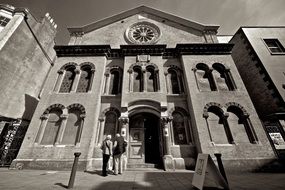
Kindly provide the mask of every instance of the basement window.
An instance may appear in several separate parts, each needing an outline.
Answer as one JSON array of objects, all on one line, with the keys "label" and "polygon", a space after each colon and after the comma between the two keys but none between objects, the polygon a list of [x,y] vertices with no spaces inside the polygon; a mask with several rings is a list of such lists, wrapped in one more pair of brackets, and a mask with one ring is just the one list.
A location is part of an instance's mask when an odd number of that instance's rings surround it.
[{"label": "basement window", "polygon": [[0,16],[0,26],[5,27],[10,20],[9,18],[2,16]]},{"label": "basement window", "polygon": [[267,47],[273,55],[274,54],[281,54],[279,53],[285,54],[285,50],[281,43],[280,43],[278,39],[264,39],[265,44],[266,42]]}]

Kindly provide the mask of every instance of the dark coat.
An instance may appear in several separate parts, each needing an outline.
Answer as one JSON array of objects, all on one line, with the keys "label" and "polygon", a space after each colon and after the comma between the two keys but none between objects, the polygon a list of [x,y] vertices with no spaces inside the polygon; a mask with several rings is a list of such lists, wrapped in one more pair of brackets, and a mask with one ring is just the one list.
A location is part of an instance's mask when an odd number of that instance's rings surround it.
[{"label": "dark coat", "polygon": [[118,155],[123,153],[124,151],[124,138],[122,137],[117,137],[114,143],[115,148],[114,146],[113,156],[114,155]]}]

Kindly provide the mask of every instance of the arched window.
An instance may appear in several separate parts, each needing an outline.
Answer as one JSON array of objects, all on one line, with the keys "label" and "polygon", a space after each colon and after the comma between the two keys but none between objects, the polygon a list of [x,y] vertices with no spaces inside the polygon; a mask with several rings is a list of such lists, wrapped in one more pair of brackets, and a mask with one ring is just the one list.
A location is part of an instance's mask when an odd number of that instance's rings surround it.
[{"label": "arched window", "polygon": [[134,70],[134,74],[133,76],[134,80],[133,85],[133,91],[136,92],[143,92],[143,74],[141,68],[142,67],[134,67],[133,72]]},{"label": "arched window", "polygon": [[207,122],[210,134],[210,136],[213,142],[217,144],[226,144],[228,143],[233,144],[234,142],[229,126],[227,120],[227,118],[223,112],[222,109],[216,106],[210,106],[208,109],[208,113]]},{"label": "arched window", "polygon": [[246,116],[241,109],[239,107],[235,106],[229,106],[227,110],[229,114],[228,121],[232,132],[236,142],[239,143],[237,142],[246,143],[244,142],[256,143],[257,141],[255,133],[253,129],[250,121],[247,114]]},{"label": "arched window", "polygon": [[158,86],[157,81],[157,75],[155,70],[152,66],[148,66],[147,68],[146,66],[147,78],[147,91],[150,92],[156,92],[158,88],[156,87]]},{"label": "arched window", "polygon": [[184,93],[184,87],[183,83],[182,74],[180,70],[172,68],[170,68],[169,70],[168,68],[168,73],[170,81],[170,87],[169,89],[170,93],[175,94],[179,94]]},{"label": "arched window", "polygon": [[215,63],[214,65],[213,63],[213,69],[214,69],[212,73],[213,73],[214,78],[215,78],[218,89],[222,91],[229,90],[233,90],[235,89],[235,85],[231,74],[230,71],[225,68],[225,66],[219,63]]},{"label": "arched window", "polygon": [[85,65],[81,67],[81,73],[77,89],[77,92],[88,92],[91,86],[91,78],[92,74],[91,67],[89,65]]},{"label": "arched window", "polygon": [[62,121],[61,117],[62,113],[62,110],[59,108],[54,108],[49,111],[47,123],[45,127],[45,129],[43,135],[41,139],[41,144],[46,145],[53,145],[56,141],[57,137]]},{"label": "arched window", "polygon": [[182,113],[174,111],[172,114],[173,119],[172,123],[173,129],[174,143],[178,145],[187,144],[188,139],[187,130],[187,122],[185,121],[185,117]]},{"label": "arched window", "polygon": [[118,114],[117,116],[116,112],[112,111],[108,111],[105,115],[106,119],[105,117],[105,121],[104,134],[103,132],[104,137],[109,134],[112,135],[112,139],[118,131]]},{"label": "arched window", "polygon": [[201,92],[202,91],[215,91],[217,90],[216,85],[213,78],[211,71],[207,65],[203,63],[200,63],[196,65],[196,69],[195,73],[198,86]]},{"label": "arched window", "polygon": [[110,81],[109,94],[114,94],[112,95],[120,94],[121,92],[122,75],[121,71],[118,69],[112,69],[110,72]]},{"label": "arched window", "polygon": [[71,91],[74,80],[76,75],[75,70],[76,69],[75,66],[72,65],[65,68],[65,74],[60,88],[59,92],[63,93],[67,93]]},{"label": "arched window", "polygon": [[66,124],[62,139],[61,144],[69,145],[73,145],[77,143],[79,134],[80,133],[80,129],[82,125],[82,120],[80,116],[81,115],[81,111],[77,108],[72,108],[68,110],[68,115]]}]

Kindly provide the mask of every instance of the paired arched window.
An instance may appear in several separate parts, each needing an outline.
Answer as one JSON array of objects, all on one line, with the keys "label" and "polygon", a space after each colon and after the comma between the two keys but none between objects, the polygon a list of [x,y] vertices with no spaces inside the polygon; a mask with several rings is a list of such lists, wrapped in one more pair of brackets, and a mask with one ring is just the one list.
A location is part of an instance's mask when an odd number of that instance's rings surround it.
[{"label": "paired arched window", "polygon": [[172,140],[174,144],[178,145],[182,145],[191,143],[192,141],[191,132],[190,134],[191,129],[189,127],[189,123],[188,119],[189,117],[184,109],[177,107],[175,107],[175,111],[172,112],[172,134]]},{"label": "paired arched window", "polygon": [[69,93],[71,91],[74,81],[76,75],[75,70],[77,68],[73,65],[66,67],[65,70],[64,78],[63,78],[59,92],[62,93]]},{"label": "paired arched window", "polygon": [[138,65],[131,66],[130,70],[129,68],[130,78],[130,91],[133,92],[155,92],[159,91],[159,82],[158,69],[152,64],[144,66]]},{"label": "paired arched window", "polygon": [[79,104],[73,104],[64,109],[64,105],[57,104],[59,105],[53,105],[48,108],[44,113],[41,118],[41,123],[36,140],[36,143],[39,143],[43,145],[52,145],[56,144],[67,145],[74,145],[80,142],[81,135],[85,116],[85,110],[83,106]]},{"label": "paired arched window", "polygon": [[202,63],[198,63],[200,64],[197,64],[195,69],[195,74],[198,86],[201,92],[202,91],[215,91],[217,90],[222,91],[226,91],[230,90],[231,91],[236,89],[236,87],[229,69],[226,68],[223,64],[217,63],[213,64],[212,69],[210,69],[207,64]]},{"label": "paired arched window", "polygon": [[85,93],[89,91],[91,91],[92,83],[94,77],[94,73],[95,69],[94,65],[91,63],[85,62],[87,63],[82,63],[80,67],[75,63],[68,63],[63,66],[58,72],[58,77],[55,86],[54,90],[55,92],[64,93],[75,92],[75,91],[79,93]]},{"label": "paired arched window", "polygon": [[216,105],[209,106],[209,107],[204,109],[204,116],[206,119],[208,129],[210,138],[211,141],[217,144],[225,144],[230,143],[228,144],[241,143],[257,143],[258,140],[250,121],[248,115],[244,109],[239,106],[233,105],[230,103],[226,104],[227,108],[227,112],[225,114],[220,106]]},{"label": "paired arched window", "polygon": [[168,70],[169,82],[170,80],[169,88],[169,92],[172,94],[183,94],[184,92],[184,87],[182,74],[181,70],[173,68],[169,68]]}]

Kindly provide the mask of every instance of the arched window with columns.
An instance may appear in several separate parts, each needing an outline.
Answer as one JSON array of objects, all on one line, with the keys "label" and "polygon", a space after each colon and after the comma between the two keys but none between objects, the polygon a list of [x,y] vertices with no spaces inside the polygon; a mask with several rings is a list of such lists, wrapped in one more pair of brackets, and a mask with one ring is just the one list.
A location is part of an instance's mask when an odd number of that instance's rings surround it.
[{"label": "arched window with columns", "polygon": [[184,86],[182,72],[179,68],[172,67],[168,69],[168,75],[170,83],[169,86],[169,92],[172,94],[180,94],[184,93]]},{"label": "arched window with columns", "polygon": [[153,66],[148,66],[146,67],[147,83],[147,91],[150,92],[154,92],[158,91],[158,79],[157,72]]},{"label": "arched window with columns", "polygon": [[133,92],[142,92],[144,91],[144,87],[143,83],[144,79],[143,74],[141,67],[137,66],[136,65],[133,69]]},{"label": "arched window with columns", "polygon": [[103,134],[103,140],[106,136],[107,135],[112,135],[112,139],[115,135],[115,134],[119,132],[119,124],[118,120],[119,116],[120,116],[118,111],[116,111],[118,110],[114,108],[112,109],[111,109],[105,113],[105,122]]},{"label": "arched window with columns", "polygon": [[92,82],[94,77],[94,73],[95,69],[90,65],[82,65],[80,69],[80,77],[77,88],[77,92],[83,93],[86,92],[91,91]]},{"label": "arched window with columns", "polygon": [[63,131],[63,135],[62,139],[61,144],[68,145],[74,145],[80,142],[81,135],[84,121],[85,115],[85,110],[83,106],[79,104],[73,104],[67,107],[68,111],[66,126],[62,126],[64,127]]},{"label": "arched window with columns", "polygon": [[72,89],[72,88],[76,74],[75,69],[77,68],[73,65],[71,65],[67,66],[65,69],[64,68],[65,72],[61,85],[59,92],[62,93],[69,93]]},{"label": "arched window with columns", "polygon": [[209,105],[211,106],[207,107],[204,113],[204,116],[206,120],[208,129],[209,131],[210,140],[216,144],[234,144],[234,140],[227,120],[228,115],[224,113],[224,112],[219,106],[215,105]]},{"label": "arched window with columns", "polygon": [[217,89],[216,85],[213,78],[212,71],[206,64],[202,63],[198,63],[196,66],[195,70],[194,68],[196,79],[197,84],[200,91],[216,91]]},{"label": "arched window with columns", "polygon": [[41,117],[41,122],[38,133],[36,139],[35,143],[41,144],[44,145],[52,145],[56,143],[58,139],[58,133],[63,123],[63,112],[64,106],[60,104],[55,104],[53,105],[52,105],[48,108],[46,110]]},{"label": "arched window with columns", "polygon": [[111,68],[110,73],[110,79],[109,94],[115,95],[120,94],[121,94],[122,82],[122,69],[118,67],[114,68]]},{"label": "arched window with columns", "polygon": [[258,140],[256,134],[250,121],[248,113],[243,109],[239,108],[242,106],[230,105],[232,104],[227,104],[227,112],[229,113],[228,122],[236,142],[237,143],[247,143],[249,142],[254,144],[257,143]]},{"label": "arched window with columns", "polygon": [[187,144],[192,143],[192,139],[190,131],[192,130],[189,127],[189,123],[188,119],[187,114],[182,108],[177,107],[176,106],[175,111],[172,112],[172,130],[173,132],[172,137],[174,144],[179,145]]},{"label": "arched window with columns", "polygon": [[218,90],[223,91],[231,90],[230,91],[237,89],[236,88],[236,87],[229,69],[226,69],[226,68],[223,64],[219,63],[214,63],[212,67],[213,67],[213,71],[212,71],[214,78],[215,79]]}]

